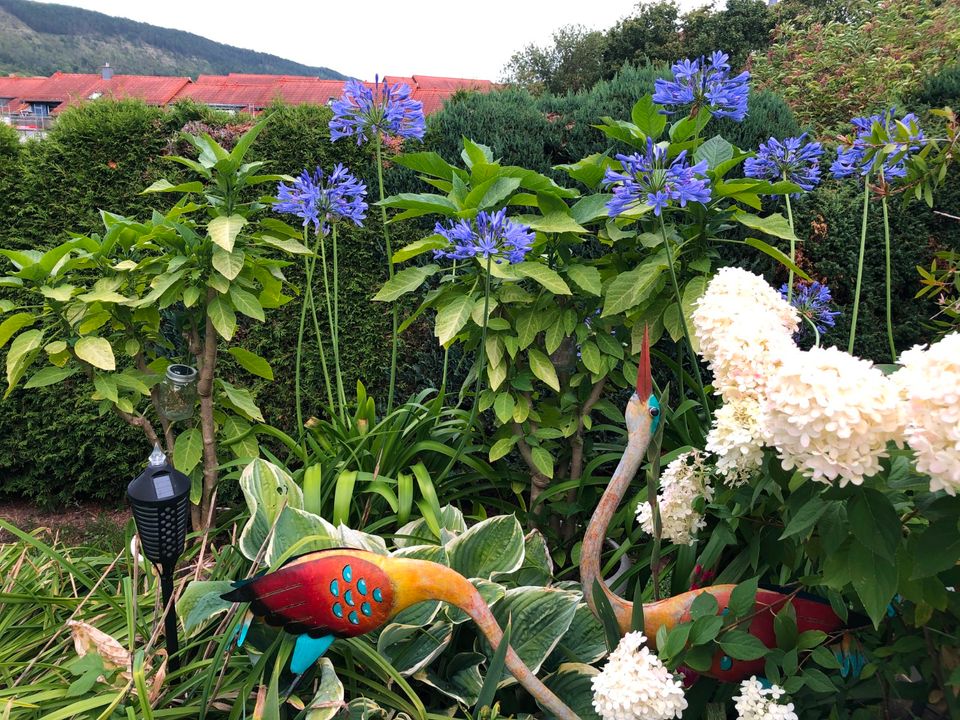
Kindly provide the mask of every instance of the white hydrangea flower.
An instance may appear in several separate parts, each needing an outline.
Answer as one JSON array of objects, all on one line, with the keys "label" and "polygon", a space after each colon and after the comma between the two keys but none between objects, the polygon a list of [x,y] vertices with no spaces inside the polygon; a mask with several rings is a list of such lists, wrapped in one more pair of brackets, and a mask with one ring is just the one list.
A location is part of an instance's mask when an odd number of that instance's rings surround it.
[{"label": "white hydrangea flower", "polygon": [[727,400],[743,397],[761,399],[766,380],[778,367],[781,356],[795,346],[792,338],[800,322],[799,313],[759,276],[739,268],[722,268],[710,282],[705,293],[699,300],[692,317],[696,337],[699,343],[701,356],[708,362],[713,373],[715,391]]},{"label": "white hydrangea flower", "polygon": [[682,711],[687,707],[682,688],[682,683],[671,674],[658,658],[645,647],[646,638],[642,632],[630,632],[623,637],[600,673],[592,678],[593,705],[597,713],[605,720],[669,720],[673,718],[682,718]]},{"label": "white hydrangea flower", "polygon": [[[713,497],[713,490],[709,483],[709,471],[705,466],[703,454],[696,449],[679,456],[665,467],[661,475],[658,499],[662,533],[662,537],[668,539],[677,544],[694,544],[696,533],[706,525],[701,513],[694,510],[694,504],[697,498],[702,496],[709,502]],[[638,504],[637,511],[637,518],[644,531],[652,535],[654,531],[652,512],[649,502],[645,501]]]},{"label": "white hydrangea flower", "polygon": [[741,695],[733,697],[737,713],[737,720],[798,720],[798,716],[794,711],[794,706],[791,702],[783,705],[778,702],[786,694],[782,688],[776,685],[766,688],[754,676],[741,682],[740,689]]},{"label": "white hydrangea flower", "polygon": [[707,436],[705,449],[717,456],[716,467],[730,485],[736,486],[747,482],[750,476],[763,462],[763,434],[760,422],[760,404],[755,398],[742,397],[728,400],[714,413],[714,424]]},{"label": "white hydrangea flower", "polygon": [[905,415],[896,385],[870,362],[855,357],[832,347],[827,349],[815,347],[805,352],[796,350],[783,356],[781,367],[768,379],[765,397],[761,404],[761,423],[767,444],[776,447],[785,469],[798,468],[816,480],[828,483],[839,478],[841,487],[850,482],[857,484],[880,470],[880,459],[886,456],[887,441],[900,441],[903,435]]},{"label": "white hydrangea flower", "polygon": [[914,451],[918,470],[929,475],[931,491],[943,490],[954,496],[960,488],[960,332],[950,334],[924,351],[922,345],[902,353],[899,361],[904,367],[891,376],[908,404],[906,435],[907,442]]}]

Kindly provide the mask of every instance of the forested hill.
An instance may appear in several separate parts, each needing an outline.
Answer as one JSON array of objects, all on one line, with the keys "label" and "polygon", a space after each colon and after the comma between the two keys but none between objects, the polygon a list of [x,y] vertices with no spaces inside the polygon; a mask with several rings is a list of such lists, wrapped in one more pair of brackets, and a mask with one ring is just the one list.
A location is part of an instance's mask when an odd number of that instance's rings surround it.
[{"label": "forested hill", "polygon": [[73,7],[20,0],[0,0],[0,74],[15,73],[38,75],[49,75],[56,71],[94,73],[107,62],[121,74],[173,75],[224,74],[232,72],[317,76],[330,79],[344,79],[344,75],[325,67],[310,67],[272,55],[222,44],[188,32],[169,29]]}]

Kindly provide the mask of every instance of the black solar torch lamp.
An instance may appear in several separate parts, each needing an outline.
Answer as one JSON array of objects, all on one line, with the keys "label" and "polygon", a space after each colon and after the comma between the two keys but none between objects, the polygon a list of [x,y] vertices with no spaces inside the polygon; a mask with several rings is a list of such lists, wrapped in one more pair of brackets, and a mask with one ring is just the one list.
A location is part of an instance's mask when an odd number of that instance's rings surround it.
[{"label": "black solar torch lamp", "polygon": [[178,663],[175,657],[178,650],[177,623],[174,607],[170,601],[173,594],[175,565],[184,551],[189,522],[189,499],[191,484],[189,477],[174,469],[159,446],[155,445],[145,470],[128,485],[127,493],[135,521],[143,553],[158,569],[165,612],[164,623],[168,655],[168,664],[171,669],[177,669]]}]

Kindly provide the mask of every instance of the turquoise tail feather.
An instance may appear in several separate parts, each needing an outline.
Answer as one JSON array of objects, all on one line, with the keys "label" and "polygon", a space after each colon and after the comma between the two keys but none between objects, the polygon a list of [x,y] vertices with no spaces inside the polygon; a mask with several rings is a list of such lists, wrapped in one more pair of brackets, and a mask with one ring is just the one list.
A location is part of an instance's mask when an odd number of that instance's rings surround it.
[{"label": "turquoise tail feather", "polygon": [[290,663],[290,671],[296,675],[301,675],[308,669],[324,654],[334,641],[334,635],[328,635],[318,638],[313,638],[305,634],[298,636]]}]

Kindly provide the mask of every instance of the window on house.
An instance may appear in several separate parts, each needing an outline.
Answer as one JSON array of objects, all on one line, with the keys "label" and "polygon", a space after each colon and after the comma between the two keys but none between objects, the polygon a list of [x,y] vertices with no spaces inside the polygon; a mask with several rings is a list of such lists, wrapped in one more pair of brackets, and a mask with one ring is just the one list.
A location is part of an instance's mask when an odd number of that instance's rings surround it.
[{"label": "window on house", "polygon": [[49,103],[42,103],[36,102],[30,104],[30,110],[31,114],[41,117],[45,117],[49,116],[54,105]]}]

